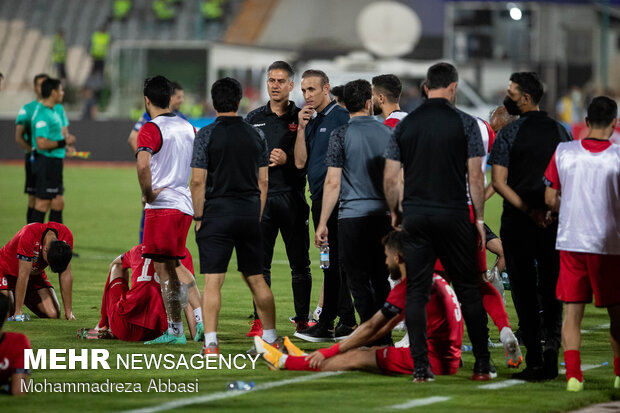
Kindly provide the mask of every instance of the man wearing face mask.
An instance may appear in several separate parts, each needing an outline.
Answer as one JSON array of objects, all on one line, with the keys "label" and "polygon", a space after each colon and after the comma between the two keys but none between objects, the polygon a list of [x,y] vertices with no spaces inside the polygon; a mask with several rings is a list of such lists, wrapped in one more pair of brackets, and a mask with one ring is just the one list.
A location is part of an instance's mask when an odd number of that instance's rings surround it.
[{"label": "man wearing face mask", "polygon": [[[554,379],[558,374],[557,360],[560,343],[562,308],[554,294],[559,271],[559,257],[555,247],[557,222],[545,206],[543,174],[559,142],[571,141],[571,137],[563,126],[538,108],[543,94],[543,86],[536,73],[530,72],[512,73],[504,104],[508,113],[521,117],[503,128],[496,138],[488,162],[492,167],[492,182],[495,189],[504,199],[500,233],[503,243],[513,296],[527,352],[525,359],[527,366],[524,371],[514,374],[514,378],[532,381]],[[546,332],[544,352],[540,344],[542,338],[539,330],[540,312],[537,296],[538,290],[542,296],[543,321]]]}]

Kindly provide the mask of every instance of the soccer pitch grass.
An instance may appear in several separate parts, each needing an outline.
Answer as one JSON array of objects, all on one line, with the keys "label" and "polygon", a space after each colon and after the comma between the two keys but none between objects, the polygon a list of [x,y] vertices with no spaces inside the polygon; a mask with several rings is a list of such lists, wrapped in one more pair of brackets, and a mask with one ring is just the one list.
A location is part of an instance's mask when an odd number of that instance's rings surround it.
[{"label": "soccer pitch grass", "polygon": [[[34,349],[108,349],[110,370],[34,370],[31,376],[34,382],[113,383],[140,383],[142,392],[114,393],[33,393],[22,398],[0,397],[0,412],[35,411],[120,411],[145,408],[153,412],[180,406],[169,402],[185,403],[183,411],[267,411],[271,412],[326,411],[350,412],[391,410],[396,406],[418,401],[420,411],[521,412],[566,411],[595,403],[617,399],[620,392],[613,390],[613,360],[608,340],[606,311],[588,306],[583,324],[582,364],[595,367],[585,372],[585,392],[567,393],[563,374],[554,381],[533,384],[508,382],[513,371],[505,367],[503,349],[490,349],[498,370],[498,378],[488,383],[471,382],[473,356],[471,352],[463,352],[464,367],[454,376],[438,376],[434,383],[413,384],[409,376],[385,376],[360,372],[325,375],[307,372],[271,371],[259,359],[254,370],[137,369],[126,370],[116,364],[116,355],[170,353],[177,359],[182,354],[188,358],[200,351],[201,344],[190,341],[184,346],[146,346],[141,343],[101,340],[77,340],[75,331],[81,327],[93,327],[99,319],[102,293],[110,261],[137,243],[141,207],[135,168],[122,165],[98,167],[72,163],[65,166],[66,204],[64,222],[73,231],[76,251],[80,256],[72,261],[74,276],[73,309],[76,321],[32,319],[25,323],[5,322],[4,331],[20,331],[28,336]],[[245,336],[252,307],[250,293],[237,271],[234,256],[223,289],[219,330],[220,350],[224,355],[244,353],[253,343]],[[23,164],[1,163],[0,170],[2,200],[0,204],[0,243],[5,244],[25,224],[26,197],[23,193]],[[272,277],[276,304],[278,334],[289,335],[300,348],[312,351],[321,345],[299,341],[293,337],[294,327],[287,318],[294,314],[288,262],[280,238],[275,249]],[[187,393],[147,391],[151,379],[198,384],[198,392]],[[311,255],[314,280],[311,309],[316,305],[323,275],[318,267],[318,251],[312,247]],[[496,195],[487,205],[486,219],[494,230],[499,230],[500,201]],[[226,383],[235,380],[255,381],[256,389],[242,393],[225,391]],[[198,271],[198,253],[191,229],[187,243]],[[516,330],[516,315],[509,296],[508,312]],[[490,335],[494,342],[498,341],[498,330],[489,322]],[[500,383],[510,385],[499,389],[485,389],[480,386]],[[52,282],[58,291],[58,276],[49,273]],[[197,283],[202,291],[203,277],[197,274]]]}]

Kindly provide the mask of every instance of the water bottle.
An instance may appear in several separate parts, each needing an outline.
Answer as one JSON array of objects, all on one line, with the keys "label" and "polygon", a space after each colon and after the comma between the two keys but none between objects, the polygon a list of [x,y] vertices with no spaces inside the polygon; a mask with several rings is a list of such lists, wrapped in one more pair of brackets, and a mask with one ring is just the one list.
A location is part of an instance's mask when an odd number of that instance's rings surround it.
[{"label": "water bottle", "polygon": [[328,243],[326,243],[320,246],[320,268],[323,269],[328,269],[330,265],[330,260],[329,253],[330,251]]},{"label": "water bottle", "polygon": [[20,314],[22,315],[17,315],[9,317],[7,321],[16,321],[20,322],[29,321],[30,319],[30,318],[29,314]]},{"label": "water bottle", "polygon": [[247,391],[252,389],[256,386],[255,385],[254,381],[249,382],[241,381],[232,381],[234,382],[229,382],[227,385],[227,391],[233,391],[238,390]]},{"label": "water bottle", "polygon": [[507,272],[503,271],[505,272],[502,272],[502,280],[504,287],[505,290],[510,290],[510,283],[509,278]]}]

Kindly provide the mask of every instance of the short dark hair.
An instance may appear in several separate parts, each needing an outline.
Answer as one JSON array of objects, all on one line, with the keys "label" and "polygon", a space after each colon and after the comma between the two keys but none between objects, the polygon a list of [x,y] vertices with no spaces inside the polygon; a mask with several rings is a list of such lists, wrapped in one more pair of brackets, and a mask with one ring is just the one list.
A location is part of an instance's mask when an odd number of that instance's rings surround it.
[{"label": "short dark hair", "polygon": [[338,86],[332,87],[330,91],[333,96],[337,98],[338,102],[344,102],[344,85],[340,85]]},{"label": "short dark hair", "polygon": [[457,70],[455,66],[449,63],[445,62],[441,62],[431,66],[427,72],[426,84],[429,90],[439,89],[448,87],[452,82],[458,82],[458,74]]},{"label": "short dark hair", "polygon": [[318,70],[314,69],[310,69],[305,71],[302,75],[302,79],[304,79],[310,77],[319,77],[321,80],[321,87],[325,85],[325,84],[329,84],[329,79],[325,72]]},{"label": "short dark hair", "polygon": [[165,109],[169,107],[170,103],[170,99],[173,92],[172,84],[168,79],[160,75],[158,75],[145,79],[143,93],[150,100],[152,104],[160,108]]},{"label": "short dark hair", "polygon": [[599,96],[594,98],[593,98],[587,109],[587,119],[591,127],[598,128],[605,128],[610,125],[614,118],[617,118],[617,103],[612,99],[606,96]]},{"label": "short dark hair", "polygon": [[402,231],[398,231],[392,230],[385,235],[382,239],[382,245],[386,247],[391,250],[395,251],[402,255],[403,251],[403,246],[404,234]]},{"label": "short dark hair", "polygon": [[42,82],[41,87],[41,95],[43,99],[50,97],[53,90],[58,90],[62,82],[58,79],[48,77]]},{"label": "short dark hair", "polygon": [[35,75],[33,81],[34,86],[36,86],[38,80],[42,78],[46,78],[45,79],[49,78],[49,75],[44,73],[40,73],[40,74]]},{"label": "short dark hair", "polygon": [[1,293],[0,294],[0,329],[2,329],[2,327],[6,319],[9,312],[11,302],[10,301],[9,297]]},{"label": "short dark hair", "polygon": [[275,61],[268,67],[267,72],[268,73],[273,70],[283,70],[288,73],[287,74],[289,78],[289,80],[293,80],[294,76],[294,71],[291,65],[288,63],[284,61]]},{"label": "short dark hair", "polygon": [[52,271],[60,274],[65,271],[71,260],[72,256],[72,250],[70,246],[66,242],[58,240],[53,240],[50,244],[48,248],[47,255],[47,260],[49,264]]},{"label": "short dark hair", "polygon": [[379,89],[381,94],[384,94],[390,103],[396,103],[399,101],[402,90],[402,85],[398,77],[392,74],[383,74],[372,78],[372,84],[375,89]]},{"label": "short dark hair", "polygon": [[239,104],[242,98],[242,86],[235,78],[226,77],[216,81],[211,88],[211,95],[214,107],[217,112],[235,112],[239,109]]},{"label": "short dark hair", "polygon": [[178,90],[183,90],[183,88],[180,83],[179,83],[175,81],[171,81],[172,88],[173,90],[173,94]]},{"label": "short dark hair", "polygon": [[517,85],[518,89],[523,93],[526,93],[530,95],[534,103],[537,104],[541,101],[544,91],[543,85],[537,73],[535,72],[516,72],[512,73],[509,80]]},{"label": "short dark hair", "polygon": [[372,88],[370,83],[367,80],[360,79],[351,81],[345,84],[344,89],[344,102],[345,106],[350,113],[358,112],[363,109],[368,100],[372,99]]}]

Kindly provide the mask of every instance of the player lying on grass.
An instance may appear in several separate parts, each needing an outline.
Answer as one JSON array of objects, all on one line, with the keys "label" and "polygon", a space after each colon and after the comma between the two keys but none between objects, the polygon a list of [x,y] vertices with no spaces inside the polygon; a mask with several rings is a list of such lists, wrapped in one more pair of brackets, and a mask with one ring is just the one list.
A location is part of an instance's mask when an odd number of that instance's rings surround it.
[{"label": "player lying on grass", "polygon": [[16,321],[25,321],[22,309],[24,305],[41,318],[60,318],[60,307],[53,287],[47,277],[45,270],[49,264],[51,270],[59,274],[59,281],[64,310],[64,315],[67,320],[75,319],[72,313],[72,292],[73,278],[70,262],[72,257],[73,241],[73,236],[71,232],[65,225],[54,222],[44,224],[34,223],[25,226],[4,246],[0,250],[0,292],[11,299],[12,307],[8,313],[14,315]]},{"label": "player lying on grass", "polygon": [[[369,320],[358,327],[352,335],[333,346],[305,355],[300,351],[286,345],[289,355],[284,354],[257,337],[255,338],[256,348],[272,369],[336,371],[345,370],[363,370],[388,374],[396,373],[413,375],[414,369],[410,348],[382,347],[360,348],[375,341],[390,331],[404,318],[406,292],[405,263],[401,254],[403,233],[394,231],[384,237],[383,242],[385,247],[386,263],[393,279],[403,279],[390,293],[384,306]],[[426,307],[427,315],[427,335],[430,365],[429,379],[424,381],[434,380],[434,374],[445,375],[455,374],[459,368],[463,330],[463,322],[460,306],[454,292],[444,279],[435,274],[429,302]],[[471,377],[476,380],[490,380],[495,375],[489,374]]]},{"label": "player lying on grass", "polygon": [[[101,310],[101,319],[95,329],[81,328],[78,332],[78,337],[87,339],[108,338],[117,338],[124,341],[137,341],[152,340],[160,336],[169,327],[161,293],[160,280],[154,269],[151,259],[142,259],[142,245],[140,244],[115,259],[111,264],[103,295]],[[181,261],[184,275],[183,282],[186,287],[182,289],[185,303],[189,302],[193,309],[193,316],[190,306],[185,305],[185,313],[191,334],[196,341],[202,341],[204,334],[200,304],[200,296],[193,277],[193,264],[190,252],[186,248],[185,258]],[[131,270],[131,289],[128,284],[130,268]],[[145,344],[157,344],[149,342]]]},{"label": "player lying on grass", "polygon": [[30,349],[31,345],[27,337],[23,334],[11,332],[2,332],[2,327],[8,315],[11,302],[7,296],[0,294],[0,393],[8,393],[14,395],[20,395],[25,393],[25,389],[21,385],[22,380],[26,380],[29,373],[24,367],[24,349]]}]

